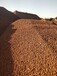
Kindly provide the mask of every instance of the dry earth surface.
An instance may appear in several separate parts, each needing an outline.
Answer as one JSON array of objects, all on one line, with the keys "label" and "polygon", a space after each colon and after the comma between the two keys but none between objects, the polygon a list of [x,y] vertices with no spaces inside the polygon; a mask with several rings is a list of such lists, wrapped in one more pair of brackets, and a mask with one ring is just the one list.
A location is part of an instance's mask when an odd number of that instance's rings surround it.
[{"label": "dry earth surface", "polygon": [[57,25],[52,24],[51,22],[39,20],[27,19],[19,19],[21,20],[16,20],[15,22],[8,26],[6,30],[0,37],[0,76],[57,76]]}]

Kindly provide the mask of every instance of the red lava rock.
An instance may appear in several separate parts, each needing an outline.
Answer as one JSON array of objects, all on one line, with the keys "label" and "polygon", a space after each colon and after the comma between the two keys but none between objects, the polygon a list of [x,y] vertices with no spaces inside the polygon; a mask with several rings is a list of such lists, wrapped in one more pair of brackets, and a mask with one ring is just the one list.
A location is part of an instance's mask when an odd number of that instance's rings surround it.
[{"label": "red lava rock", "polygon": [[29,19],[21,19],[17,20],[8,26],[4,33],[0,36],[0,76],[57,76],[57,26],[55,26],[55,25],[45,21],[44,22],[40,20],[39,22],[39,20]]}]

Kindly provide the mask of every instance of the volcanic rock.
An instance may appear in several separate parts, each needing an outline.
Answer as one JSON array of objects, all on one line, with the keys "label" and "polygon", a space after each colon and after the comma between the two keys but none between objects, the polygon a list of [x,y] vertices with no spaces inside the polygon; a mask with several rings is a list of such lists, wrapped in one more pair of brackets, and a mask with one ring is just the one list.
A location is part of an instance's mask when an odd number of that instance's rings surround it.
[{"label": "volcanic rock", "polygon": [[57,26],[56,26],[53,24],[48,23],[44,21],[43,23],[43,21],[28,19],[20,19],[16,21],[10,25],[8,27],[5,32],[4,32],[2,36],[0,36],[0,76],[57,76]]}]

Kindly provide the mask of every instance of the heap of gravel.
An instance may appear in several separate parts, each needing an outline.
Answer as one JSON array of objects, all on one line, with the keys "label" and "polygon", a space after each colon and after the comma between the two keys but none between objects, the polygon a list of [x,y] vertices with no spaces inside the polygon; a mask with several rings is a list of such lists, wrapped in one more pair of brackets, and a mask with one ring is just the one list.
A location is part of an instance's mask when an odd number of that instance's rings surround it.
[{"label": "heap of gravel", "polygon": [[8,26],[7,30],[4,32],[2,36],[0,36],[0,76],[57,76],[57,26],[55,26],[49,23],[41,21],[36,20],[32,20],[28,19],[29,20],[23,19],[19,20],[18,20],[10,25],[11,26]]}]

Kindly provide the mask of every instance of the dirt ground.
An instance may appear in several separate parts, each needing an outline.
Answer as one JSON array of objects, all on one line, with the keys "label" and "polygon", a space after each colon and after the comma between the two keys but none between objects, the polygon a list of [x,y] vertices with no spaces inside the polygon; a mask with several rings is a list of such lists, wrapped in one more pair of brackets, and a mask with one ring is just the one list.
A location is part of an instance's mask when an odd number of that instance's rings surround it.
[{"label": "dirt ground", "polygon": [[0,37],[0,76],[57,76],[57,25],[55,25],[50,22],[40,20],[26,19],[22,19],[18,20],[13,23],[9,26],[8,26],[6,30]]}]

